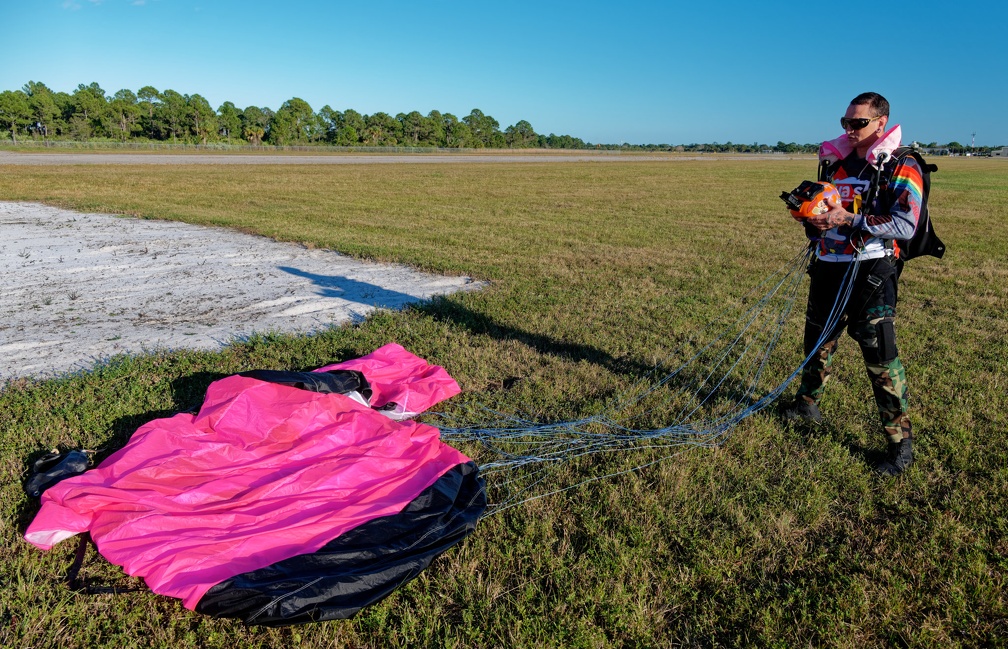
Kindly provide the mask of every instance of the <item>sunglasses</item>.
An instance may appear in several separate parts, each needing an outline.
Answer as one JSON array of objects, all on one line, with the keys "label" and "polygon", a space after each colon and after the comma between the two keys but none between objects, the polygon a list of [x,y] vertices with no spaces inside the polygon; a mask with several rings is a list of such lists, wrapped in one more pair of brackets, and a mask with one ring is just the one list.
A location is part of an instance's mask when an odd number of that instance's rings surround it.
[{"label": "sunglasses", "polygon": [[881,116],[877,116],[872,118],[853,118],[841,117],[840,120],[841,127],[844,129],[859,130],[865,128],[868,124],[881,118]]}]

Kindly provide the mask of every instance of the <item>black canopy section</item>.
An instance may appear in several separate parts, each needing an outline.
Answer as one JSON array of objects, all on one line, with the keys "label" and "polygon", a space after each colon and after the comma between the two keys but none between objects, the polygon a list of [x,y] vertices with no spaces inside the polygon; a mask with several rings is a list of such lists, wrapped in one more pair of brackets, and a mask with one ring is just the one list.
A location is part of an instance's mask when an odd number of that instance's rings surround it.
[{"label": "black canopy section", "polygon": [[345,394],[356,391],[369,400],[372,394],[370,386],[363,373],[353,370],[332,370],[324,372],[306,372],[271,370],[253,370],[240,373],[241,376],[272,383],[283,384],[297,388],[325,394],[332,393]]},{"label": "black canopy section", "polygon": [[456,466],[444,474],[398,514],[372,520],[344,533],[316,552],[293,557],[264,568],[242,574],[215,585],[201,599],[195,611],[212,616],[240,618],[248,625],[282,626],[309,622],[349,618],[366,606],[379,601],[415,577],[438,556],[473,532],[487,504],[484,482],[473,461]]}]

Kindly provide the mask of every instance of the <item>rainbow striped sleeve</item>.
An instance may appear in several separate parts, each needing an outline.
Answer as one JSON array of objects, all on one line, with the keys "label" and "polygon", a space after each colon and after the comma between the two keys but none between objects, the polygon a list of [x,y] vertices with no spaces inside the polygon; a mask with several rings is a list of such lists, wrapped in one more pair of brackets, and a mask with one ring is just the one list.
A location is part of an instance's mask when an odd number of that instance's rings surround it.
[{"label": "rainbow striped sleeve", "polygon": [[913,222],[916,226],[920,216],[923,191],[922,173],[914,157],[908,157],[895,169],[891,182],[890,189],[894,198],[894,209],[907,213],[912,213]]}]

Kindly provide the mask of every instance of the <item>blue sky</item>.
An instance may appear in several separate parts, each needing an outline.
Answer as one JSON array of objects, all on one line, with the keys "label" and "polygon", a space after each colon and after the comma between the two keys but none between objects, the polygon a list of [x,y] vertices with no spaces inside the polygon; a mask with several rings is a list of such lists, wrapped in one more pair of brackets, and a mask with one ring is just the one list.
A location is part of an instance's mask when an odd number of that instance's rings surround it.
[{"label": "blue sky", "polygon": [[484,2],[344,0],[0,0],[0,90],[20,89],[29,81],[41,81],[55,91],[72,92],[78,84],[96,82],[110,95],[123,88],[135,91],[146,85],[204,96],[215,109],[226,101],[275,109],[293,96],[306,100],[314,108],[354,109],[364,114],[438,110],[464,117],[475,107],[497,119],[502,129],[525,118],[538,133],[570,134],[592,143],[815,142],[840,134],[838,121],[851,97],[866,89],[880,92],[891,101],[894,121],[903,124],[904,140],[969,143],[975,131],[977,145],[1008,145],[1008,50],[1005,46],[1008,4],[1000,2],[840,2],[835,8],[796,2],[538,1]]}]

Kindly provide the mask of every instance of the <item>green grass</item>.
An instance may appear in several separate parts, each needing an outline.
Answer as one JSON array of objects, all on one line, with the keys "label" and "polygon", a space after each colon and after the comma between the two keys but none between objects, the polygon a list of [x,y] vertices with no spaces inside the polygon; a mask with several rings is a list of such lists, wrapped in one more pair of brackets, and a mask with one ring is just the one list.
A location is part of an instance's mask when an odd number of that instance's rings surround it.
[{"label": "green grass", "polygon": [[[73,556],[72,541],[43,554],[19,538],[37,508],[20,489],[27,466],[42,450],[58,446],[115,449],[138,425],[197,403],[209,381],[251,367],[309,369],[395,341],[450,370],[468,399],[555,420],[591,414],[793,254],[803,238],[776,196],[815,172],[809,160],[684,160],[546,164],[273,166],[132,166],[0,167],[0,198],[221,226],[444,273],[467,274],[491,282],[488,290],[446,298],[309,337],[261,336],[217,352],[178,352],[115,360],[89,374],[46,381],[14,380],[0,394],[0,505],[5,523],[0,551],[0,642],[5,646],[540,646],[1000,646],[1008,644],[1008,417],[1008,324],[1008,164],[998,160],[947,159],[933,178],[931,215],[949,250],[945,259],[912,261],[901,282],[898,337],[910,384],[917,461],[901,479],[885,481],[872,476],[865,458],[884,445],[856,344],[844,339],[823,407],[828,423],[814,430],[790,427],[768,411],[745,420],[719,450],[690,450],[645,470],[587,485],[486,518],[472,537],[440,558],[416,580],[352,620],[275,630],[204,618],[146,590],[93,553],[83,569],[93,583],[142,588],[119,595],[75,595],[59,582]],[[642,453],[581,463],[554,477],[559,484],[638,465],[654,456]],[[799,362],[801,314],[796,312],[772,371],[782,375]]]}]

